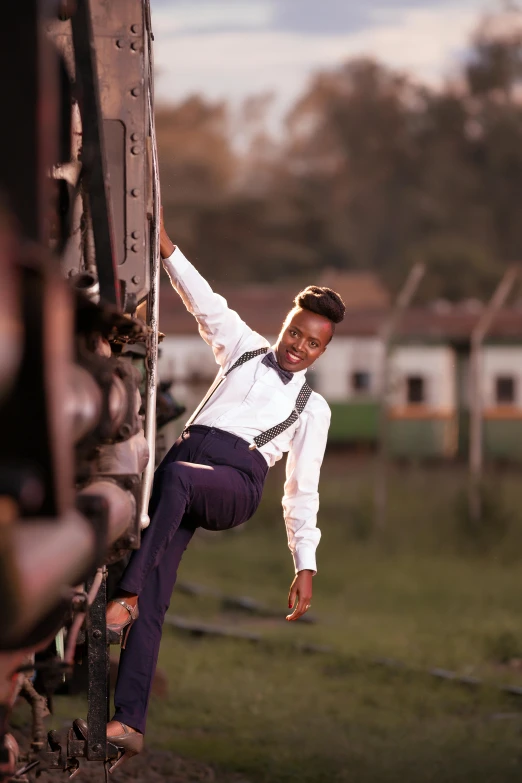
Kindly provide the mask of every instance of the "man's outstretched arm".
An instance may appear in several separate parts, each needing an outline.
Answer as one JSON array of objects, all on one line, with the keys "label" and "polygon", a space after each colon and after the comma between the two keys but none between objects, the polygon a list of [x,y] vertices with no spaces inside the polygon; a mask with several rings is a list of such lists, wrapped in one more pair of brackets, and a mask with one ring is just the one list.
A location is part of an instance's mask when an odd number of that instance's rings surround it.
[{"label": "man's outstretched arm", "polygon": [[235,311],[229,308],[225,299],[214,292],[208,283],[172,242],[165,229],[162,216],[160,235],[160,251],[164,262],[164,266],[174,288],[180,296],[189,312],[196,318],[202,338],[212,347],[217,363],[225,368],[243,352],[268,345],[268,342],[250,328]]}]

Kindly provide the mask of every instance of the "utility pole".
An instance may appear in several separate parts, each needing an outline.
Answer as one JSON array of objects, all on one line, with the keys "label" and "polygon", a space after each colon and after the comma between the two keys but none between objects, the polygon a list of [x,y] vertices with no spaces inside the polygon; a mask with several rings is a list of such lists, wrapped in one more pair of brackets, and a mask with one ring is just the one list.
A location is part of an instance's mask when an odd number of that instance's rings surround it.
[{"label": "utility pole", "polygon": [[401,318],[409,306],[425,273],[425,264],[417,261],[411,269],[408,276],[395,301],[391,311],[381,327],[380,333],[383,349],[381,372],[381,386],[379,398],[378,427],[378,445],[374,489],[374,503],[375,525],[378,530],[383,530],[386,526],[388,497],[387,484],[388,462],[388,416],[387,409],[390,380],[390,360],[392,341]]},{"label": "utility pole", "polygon": [[483,463],[483,429],[482,406],[481,350],[486,336],[498,311],[502,308],[514,284],[519,273],[519,268],[513,265],[507,269],[472,332],[470,343],[470,366],[469,379],[470,413],[469,464],[469,489],[468,493],[469,511],[471,519],[476,522],[480,521],[482,513],[482,504],[481,487]]}]

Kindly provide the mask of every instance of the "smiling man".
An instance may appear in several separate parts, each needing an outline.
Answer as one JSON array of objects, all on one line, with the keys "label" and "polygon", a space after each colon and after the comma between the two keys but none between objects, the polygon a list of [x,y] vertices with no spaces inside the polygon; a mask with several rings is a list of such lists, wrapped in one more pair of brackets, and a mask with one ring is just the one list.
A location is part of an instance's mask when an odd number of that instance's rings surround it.
[{"label": "smiling man", "polygon": [[162,626],[183,553],[198,526],[210,530],[227,530],[248,520],[259,506],[267,471],[288,451],[283,503],[285,521],[296,573],[289,592],[289,621],[295,621],[309,609],[312,595],[312,578],[316,570],[315,552],[321,535],[315,521],[319,503],[318,484],[330,420],[330,410],[324,399],[306,384],[306,370],[324,353],[333,335],[335,324],[343,320],[345,307],[339,295],[327,288],[310,286],[297,295],[274,347],[246,324],[208,284],[170,240],[162,224],[161,253],[173,286],[197,321],[202,338],[211,346],[220,371],[210,390],[190,418],[182,434],[157,469],[149,512],[152,521],[144,535],[141,549],[135,552],[122,578],[117,597],[108,607],[107,620],[110,628],[121,632],[124,641],[115,696],[116,713],[106,732],[127,757],[141,751],[152,678],[157,661]]}]

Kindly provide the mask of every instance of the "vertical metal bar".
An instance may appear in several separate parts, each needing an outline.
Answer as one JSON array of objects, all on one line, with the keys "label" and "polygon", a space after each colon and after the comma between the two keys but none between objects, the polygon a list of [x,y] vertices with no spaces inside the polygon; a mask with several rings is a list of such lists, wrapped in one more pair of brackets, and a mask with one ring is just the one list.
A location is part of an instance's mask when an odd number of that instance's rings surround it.
[{"label": "vertical metal bar", "polygon": [[0,61],[2,108],[2,121],[0,125],[0,146],[2,150],[2,163],[0,167],[0,188],[8,200],[8,207],[15,214],[23,236],[43,245],[47,245],[52,184],[47,173],[58,157],[58,111],[59,95],[58,58],[46,38],[44,31],[44,20],[53,5],[43,0],[26,0],[22,2],[2,4],[2,25],[0,35]]},{"label": "vertical metal bar", "polygon": [[[106,725],[109,718],[110,699],[109,686],[109,649],[107,641],[106,618],[106,590],[107,572],[105,568],[101,585],[89,611],[89,619],[87,632],[88,690],[88,714],[87,718],[88,728],[87,759],[92,760],[105,760],[107,756],[106,743]],[[92,582],[87,585],[87,590],[91,588]]]},{"label": "vertical metal bar", "polygon": [[82,159],[84,166],[84,175],[87,181],[93,225],[94,240],[101,299],[120,308],[120,291],[114,245],[112,212],[109,188],[109,178],[105,147],[103,121],[100,97],[100,88],[97,69],[90,4],[90,0],[77,0],[77,8],[71,20],[76,68],[76,76],[80,89],[83,142]]},{"label": "vertical metal bar", "polygon": [[[151,61],[149,72],[148,108],[151,126],[151,139],[153,174],[153,195],[154,205],[151,238],[151,285],[147,302],[147,322],[151,330],[149,346],[146,385],[146,409],[144,430],[149,449],[149,462],[143,474],[140,516],[141,527],[145,529],[149,525],[148,505],[152,488],[155,461],[156,414],[158,340],[159,320],[159,289],[161,264],[160,259],[159,223],[161,202],[157,148],[152,96],[153,65]],[[151,60],[153,53],[149,47]],[[150,38],[148,44],[151,47]]]},{"label": "vertical metal bar", "polygon": [[469,484],[468,491],[469,513],[472,521],[479,521],[482,514],[482,497],[481,488],[483,465],[483,438],[481,357],[483,343],[496,315],[504,304],[520,272],[517,266],[512,266],[507,269],[492,296],[474,329],[471,336],[470,355],[470,431],[469,454]]},{"label": "vertical metal bar", "polygon": [[390,368],[390,359],[392,340],[400,319],[409,306],[425,272],[425,264],[418,262],[412,268],[394,304],[390,314],[384,323],[381,332],[383,348],[378,424],[378,445],[374,489],[374,501],[375,523],[376,528],[382,530],[386,527],[388,497],[387,484],[388,462],[388,415],[387,411]]},{"label": "vertical metal bar", "polygon": [[468,498],[470,518],[475,521],[480,520],[482,508],[481,499],[482,455],[482,405],[481,382],[481,342],[472,336],[470,352],[469,379],[470,409],[469,452],[469,493]]}]

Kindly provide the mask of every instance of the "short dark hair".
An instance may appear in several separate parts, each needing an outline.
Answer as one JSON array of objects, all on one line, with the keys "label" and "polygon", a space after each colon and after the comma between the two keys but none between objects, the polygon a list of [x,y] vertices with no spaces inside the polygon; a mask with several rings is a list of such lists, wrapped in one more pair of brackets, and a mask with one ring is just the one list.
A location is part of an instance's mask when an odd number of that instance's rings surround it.
[{"label": "short dark hair", "polygon": [[333,325],[339,323],[343,320],[345,313],[345,305],[340,295],[328,287],[324,287],[312,285],[300,291],[294,299],[294,304],[301,309],[305,309],[325,317],[331,321]]}]

